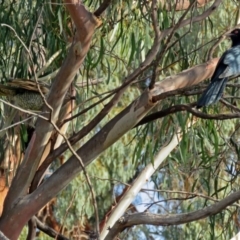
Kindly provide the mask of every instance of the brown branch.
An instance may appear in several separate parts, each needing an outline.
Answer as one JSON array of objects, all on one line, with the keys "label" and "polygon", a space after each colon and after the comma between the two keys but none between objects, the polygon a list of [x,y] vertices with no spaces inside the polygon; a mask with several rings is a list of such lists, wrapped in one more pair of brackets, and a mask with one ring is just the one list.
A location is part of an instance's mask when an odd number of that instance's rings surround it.
[{"label": "brown branch", "polygon": [[145,212],[141,213],[126,214],[109,230],[109,234],[105,240],[112,240],[117,234],[121,232],[126,228],[141,224],[147,224],[159,226],[163,226],[178,225],[182,224],[187,223],[201,219],[217,214],[240,199],[240,191],[233,193],[227,197],[220,201],[212,205],[199,210],[187,213],[179,214],[164,215],[148,213]]},{"label": "brown branch", "polygon": [[[45,146],[49,140],[53,129],[52,123],[56,121],[65,95],[89,48],[91,39],[95,28],[99,24],[92,14],[87,11],[82,4],[75,0],[70,1],[64,1],[76,26],[77,30],[76,41],[70,49],[68,55],[53,84],[47,101],[54,110],[52,115],[51,123],[38,119],[36,126],[36,131],[29,145],[27,152],[20,168],[15,177],[7,198],[6,197],[4,212],[0,221],[0,228],[5,234],[13,239],[17,238],[22,228],[31,216],[44,205],[61,190],[81,171],[81,166],[74,155],[67,161],[31,194],[25,196],[33,176],[36,170]],[[166,85],[171,82],[171,78],[157,86],[151,92],[146,91],[135,101],[126,108],[109,122],[91,139],[76,152],[82,158],[85,165],[88,165],[92,160],[120,138],[124,134],[129,130],[156,105],[152,101],[152,96],[164,92],[164,87],[169,91],[174,89],[180,83],[174,79],[177,83],[170,87]],[[160,38],[155,41],[151,50],[142,64],[131,74],[126,79],[121,91],[117,93],[105,108],[99,114],[102,118],[114,106],[123,93],[126,87],[141,73],[151,64],[158,51],[161,40],[173,30],[168,28]],[[216,0],[212,6],[202,14],[193,18],[185,20],[181,23],[179,27],[183,27],[190,23],[201,21],[210,15],[218,6],[222,1]],[[201,74],[202,79],[197,79],[201,82],[211,71],[203,70]],[[17,212],[22,215],[22,221],[15,221],[13,216]],[[183,83],[183,86],[196,84],[197,80],[192,83],[187,81]],[[93,121],[100,121],[96,117]],[[11,231],[15,228],[15,232]]]},{"label": "brown branch", "polygon": [[[28,146],[25,156],[17,173],[12,182],[12,184],[5,201],[3,213],[0,222],[0,228],[6,235],[12,239],[17,239],[24,225],[37,210],[33,212],[24,210],[21,221],[16,221],[14,215],[16,211],[16,207],[19,203],[19,199],[25,196],[38,166],[46,145],[49,141],[51,135],[54,128],[52,124],[57,121],[62,104],[66,94],[70,86],[90,47],[92,37],[97,26],[98,26],[99,22],[94,15],[87,11],[81,2],[76,0],[65,0],[66,6],[76,26],[76,35],[73,43],[64,62],[53,83],[47,101],[50,106],[54,109],[51,115],[51,123],[41,119],[37,120],[35,132]],[[27,207],[29,211],[32,207]],[[44,108],[45,111],[48,108]]]},{"label": "brown branch", "polygon": [[[160,30],[159,29],[158,19],[157,6],[156,4],[157,0],[153,0],[152,2],[151,13],[152,22],[155,35],[155,40],[159,39],[161,34]],[[159,61],[157,61],[155,60],[153,72],[150,84],[149,85],[149,89],[153,89],[155,84],[156,78],[156,72],[157,66]]]},{"label": "brown branch", "polygon": [[157,119],[162,118],[169,115],[177,112],[186,111],[199,118],[205,119],[220,120],[227,120],[231,119],[240,118],[240,113],[229,113],[212,115],[204,113],[192,107],[196,105],[196,103],[192,103],[187,105],[181,104],[169,107],[169,108],[163,110],[149,115],[142,119],[135,127],[137,127],[153,121]]},{"label": "brown branch", "polygon": [[[155,39],[153,46],[149,52],[144,62],[131,74],[127,77],[121,87],[118,88],[118,91],[122,90],[132,82],[133,82],[138,75],[142,73],[142,71],[146,69],[155,57],[158,51],[160,42],[163,36],[167,35],[171,29],[163,31],[163,32],[159,39]],[[187,84],[184,84],[184,86],[179,85],[179,88],[183,87],[188,85],[193,85],[205,79],[210,77],[214,70],[219,59],[220,58],[215,58],[210,61],[195,71],[194,68],[189,69],[189,71],[193,71],[189,75],[191,76]],[[116,102],[113,105],[113,98],[96,117],[86,126],[72,137],[71,138],[70,142],[73,144],[80,140],[84,136],[92,130],[100,120],[104,118],[108,112],[109,112]],[[221,1],[220,0],[216,0],[210,8],[200,17],[196,17],[192,19],[192,22],[199,21],[204,17],[207,17],[213,11],[217,8]],[[57,149],[52,152],[47,161],[51,161],[52,158],[55,158],[62,154],[67,148],[66,142]],[[174,82],[177,79],[170,77],[165,80],[169,82],[168,86],[161,89],[167,91],[166,87],[170,91],[177,88]],[[188,20],[184,20],[180,25],[182,27],[187,24]],[[122,97],[120,91],[118,98]],[[178,74],[177,77],[181,82],[181,76],[180,79]],[[164,85],[161,83],[155,83],[158,85]],[[152,91],[156,91],[157,87]],[[185,74],[184,72],[181,74]],[[168,80],[172,79],[172,81]],[[155,101],[155,99],[152,100]]]},{"label": "brown branch", "polygon": [[37,226],[37,228],[46,234],[51,237],[53,237],[58,240],[70,240],[63,235],[55,231],[55,230],[41,222],[38,218],[34,216],[33,218],[36,222]]},{"label": "brown branch", "polygon": [[25,240],[34,240],[36,237],[36,227],[37,229],[35,218],[31,218],[28,222],[28,230],[27,239]]},{"label": "brown branch", "polygon": [[[204,19],[205,19],[211,14],[218,8],[222,1],[223,0],[215,0],[213,4],[205,11],[201,14],[197,16],[193,17],[190,18],[182,21],[178,27],[178,29],[187,25],[191,23],[192,24],[203,20]],[[173,28],[169,28],[164,31],[162,31],[162,36],[160,37],[164,38],[165,37],[172,32]]]},{"label": "brown branch", "polygon": [[[191,86],[198,83],[211,76],[215,68],[218,59],[214,59],[209,63],[205,63],[194,67],[176,75],[176,76],[169,77],[162,81],[155,84],[155,88],[151,92],[145,91],[142,95],[126,108],[110,121],[91,139],[80,148],[77,153],[81,158],[85,166],[89,164],[95,157],[106,149],[128,130],[135,126],[137,122],[155,106],[152,102],[153,96],[168,91],[187,86]],[[24,209],[24,205],[29,205],[34,199],[34,205],[31,211],[37,211],[33,209],[39,209],[50,200],[51,197],[56,195],[58,191],[67,185],[82,169],[76,157],[74,155],[67,161],[56,171],[37,188],[34,192],[23,199],[21,204],[18,205],[18,210]],[[109,109],[115,102],[109,101],[110,106],[107,104],[100,114],[106,113],[106,107]],[[86,131],[88,128],[84,128],[80,131]],[[50,194],[40,194],[47,191]],[[122,95],[119,93],[118,97]],[[150,59],[146,59],[147,62]]]},{"label": "brown branch", "polygon": [[112,0],[104,0],[103,2],[99,7],[94,13],[94,14],[96,17],[100,17],[101,14],[107,9],[110,4]]},{"label": "brown branch", "polygon": [[[183,104],[175,105],[157,112],[151,114],[143,118],[135,127],[137,127],[153,121],[167,116],[171,114],[179,112],[186,111],[197,117],[202,119],[221,120],[227,120],[231,119],[240,118],[240,111],[238,108],[233,110],[237,111],[236,110],[238,111],[234,113],[214,114],[207,114],[198,110],[195,108],[192,107],[196,106],[196,102],[193,103],[189,104]],[[222,99],[221,99],[221,102],[224,102],[226,106],[227,102]],[[233,106],[231,105],[231,107],[235,107]]]},{"label": "brown branch", "polygon": [[165,117],[171,114],[178,112],[185,111],[189,108],[191,108],[196,104],[183,105],[185,104],[181,104],[173,106],[172,106],[163,110],[153,113],[143,118],[134,128],[148,123],[158,119],[161,118]]},{"label": "brown branch", "polygon": [[234,111],[238,113],[240,113],[240,109],[232,104],[228,102],[222,98],[220,100],[221,104],[222,103],[226,106],[230,108],[230,110],[231,108],[233,112]]}]

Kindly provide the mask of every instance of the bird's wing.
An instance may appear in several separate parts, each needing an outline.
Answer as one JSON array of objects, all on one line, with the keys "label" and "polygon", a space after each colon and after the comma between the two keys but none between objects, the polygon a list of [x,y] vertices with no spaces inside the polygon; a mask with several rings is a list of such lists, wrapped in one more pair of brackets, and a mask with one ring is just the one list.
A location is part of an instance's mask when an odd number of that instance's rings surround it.
[{"label": "bird's wing", "polygon": [[222,62],[226,67],[223,71],[218,77],[220,78],[233,77],[238,76],[240,73],[240,45],[233,47],[226,51],[220,60],[222,61]]},{"label": "bird's wing", "polygon": [[211,82],[216,81],[222,80],[221,79],[220,75],[227,69],[228,65],[224,64],[224,60],[225,56],[226,55],[228,51],[226,51],[226,53],[225,51],[219,60],[216,67],[214,72],[211,78]]}]

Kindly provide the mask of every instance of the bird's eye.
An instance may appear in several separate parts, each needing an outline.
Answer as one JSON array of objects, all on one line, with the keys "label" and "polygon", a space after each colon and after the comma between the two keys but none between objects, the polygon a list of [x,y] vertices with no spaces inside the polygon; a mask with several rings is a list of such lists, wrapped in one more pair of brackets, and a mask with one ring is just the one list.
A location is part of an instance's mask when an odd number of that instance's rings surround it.
[{"label": "bird's eye", "polygon": [[239,32],[240,31],[236,30],[235,29],[234,34],[238,34]]}]

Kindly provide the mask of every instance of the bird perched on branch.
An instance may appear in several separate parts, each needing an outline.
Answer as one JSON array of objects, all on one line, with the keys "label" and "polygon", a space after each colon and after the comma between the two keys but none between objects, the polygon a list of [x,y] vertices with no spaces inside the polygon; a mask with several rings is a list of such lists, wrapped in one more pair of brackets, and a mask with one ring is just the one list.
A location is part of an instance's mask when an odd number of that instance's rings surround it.
[{"label": "bird perched on branch", "polygon": [[214,103],[218,101],[221,97],[224,89],[228,80],[228,79],[236,77],[240,74],[240,29],[234,29],[230,34],[226,34],[231,38],[232,43],[232,47],[228,50],[224,52],[218,63],[211,79],[211,82],[197,103],[197,108],[200,108]]},{"label": "bird perched on branch", "polygon": [[[22,79],[14,79],[5,84],[0,84],[0,96],[4,96],[8,99],[7,100],[11,102],[15,105],[20,107],[26,109],[37,111],[41,110],[42,107],[44,103],[43,98],[40,93],[36,82],[34,81]],[[38,83],[39,87],[43,95],[48,95],[46,94],[50,91],[49,90],[45,85]]]}]

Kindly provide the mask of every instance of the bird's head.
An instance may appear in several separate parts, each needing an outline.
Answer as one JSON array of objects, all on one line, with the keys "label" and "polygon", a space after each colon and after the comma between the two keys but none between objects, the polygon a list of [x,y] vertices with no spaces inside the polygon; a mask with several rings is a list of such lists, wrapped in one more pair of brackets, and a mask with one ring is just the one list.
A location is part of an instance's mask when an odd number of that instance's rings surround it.
[{"label": "bird's head", "polygon": [[233,31],[228,34],[225,35],[229,37],[230,37],[232,41],[232,47],[238,45],[240,45],[240,29],[234,29]]}]

